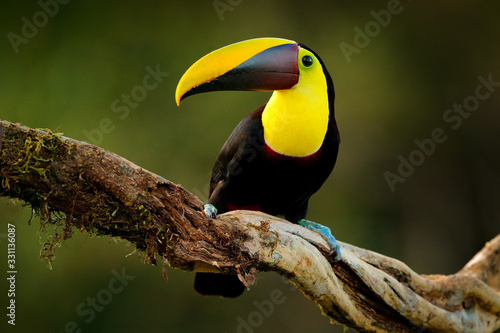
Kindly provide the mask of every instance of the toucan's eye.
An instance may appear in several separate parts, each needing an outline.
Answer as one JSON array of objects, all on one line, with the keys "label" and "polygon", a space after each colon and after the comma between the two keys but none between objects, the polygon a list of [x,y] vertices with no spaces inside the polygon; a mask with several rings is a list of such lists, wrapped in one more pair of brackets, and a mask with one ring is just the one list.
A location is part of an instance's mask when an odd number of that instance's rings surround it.
[{"label": "toucan's eye", "polygon": [[313,64],[313,60],[311,56],[307,55],[306,55],[302,57],[302,63],[305,67],[309,67]]}]

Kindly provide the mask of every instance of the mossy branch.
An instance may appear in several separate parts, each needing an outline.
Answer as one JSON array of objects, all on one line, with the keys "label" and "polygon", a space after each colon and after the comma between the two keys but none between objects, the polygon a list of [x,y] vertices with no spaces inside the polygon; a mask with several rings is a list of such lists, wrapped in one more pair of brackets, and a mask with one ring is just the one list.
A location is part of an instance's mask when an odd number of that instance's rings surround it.
[{"label": "mossy branch", "polygon": [[84,230],[91,234],[124,238],[140,250],[148,263],[155,263],[158,258],[175,268],[198,271],[216,271],[235,274],[249,287],[253,284],[255,270],[274,271],[287,277],[313,301],[334,321],[367,332],[492,332],[500,326],[500,235],[487,244],[462,270],[453,275],[418,275],[400,261],[341,242],[343,258],[340,262],[332,265],[329,261],[327,245],[321,236],[304,228],[262,213],[239,211],[223,214],[216,220],[209,219],[202,212],[202,202],[187,190],[114,154],[92,145],[65,137],[47,130],[37,130],[0,120],[0,196],[18,198],[29,204],[40,217],[42,229],[51,223],[60,226],[59,231],[51,241],[45,244],[42,254],[50,260],[56,244],[69,238],[75,229]]}]

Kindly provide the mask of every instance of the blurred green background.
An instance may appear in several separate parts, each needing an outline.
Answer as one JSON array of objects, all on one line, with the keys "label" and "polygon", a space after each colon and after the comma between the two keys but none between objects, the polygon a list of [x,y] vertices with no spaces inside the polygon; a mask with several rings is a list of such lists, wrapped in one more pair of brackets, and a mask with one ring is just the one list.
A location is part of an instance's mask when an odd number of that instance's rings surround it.
[{"label": "blurred green background", "polygon": [[[359,4],[336,1],[133,1],[74,1],[54,7],[53,1],[1,3],[0,119],[63,132],[66,136],[95,143],[183,186],[205,200],[211,168],[221,146],[243,116],[268,100],[270,93],[222,92],[193,96],[176,108],[173,96],[178,79],[193,62],[214,49],[249,38],[271,36],[292,39],[310,46],[321,56],[333,78],[336,89],[336,115],[342,140],[338,161],[332,176],[310,202],[309,219],[331,226],[337,239],[403,260],[418,273],[452,274],[457,271],[490,239],[500,232],[500,130],[500,87],[496,87],[455,129],[442,118],[448,109],[474,97],[480,76],[499,82],[500,21],[498,1],[444,1],[438,2],[402,1],[394,15],[377,29],[372,11],[379,13],[395,1],[375,1]],[[332,326],[315,305],[275,274],[259,274],[256,286],[236,300],[198,297],[192,289],[193,274],[168,268],[168,284],[161,275],[161,267],[146,266],[126,242],[77,234],[58,250],[52,270],[38,256],[44,236],[38,233],[37,219],[29,227],[30,209],[4,198],[0,200],[0,255],[5,272],[7,222],[17,225],[17,325],[11,328],[2,312],[1,328],[19,332],[222,332],[345,332],[340,325]],[[406,159],[418,148],[414,141],[428,139],[435,128],[442,128],[447,138],[412,173],[391,190],[384,175],[388,171],[397,174],[401,156]],[[125,111],[113,112],[112,104],[124,106],[120,96],[139,92],[148,67],[168,73],[158,85]],[[131,276],[119,293],[109,292],[114,270]],[[263,313],[256,304],[264,304],[274,290],[284,293],[270,313]],[[95,297],[102,301],[91,319],[89,301]],[[104,119],[109,123],[101,138],[95,133]],[[2,309],[6,307],[6,279],[2,279]],[[339,45],[358,47],[348,58]],[[369,40],[355,36],[368,25]],[[24,25],[35,22],[40,26],[35,31]]]}]

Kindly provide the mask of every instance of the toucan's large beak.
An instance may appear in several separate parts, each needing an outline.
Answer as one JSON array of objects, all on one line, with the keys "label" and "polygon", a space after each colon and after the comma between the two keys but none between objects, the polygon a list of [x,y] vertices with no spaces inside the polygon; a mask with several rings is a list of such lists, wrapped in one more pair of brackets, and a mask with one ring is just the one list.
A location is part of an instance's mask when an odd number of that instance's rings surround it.
[{"label": "toucan's large beak", "polygon": [[248,90],[269,91],[292,88],[298,81],[298,43],[289,40],[276,38],[258,38],[237,43],[215,50],[194,63],[181,78],[176,89],[175,99],[178,106],[182,99],[191,95],[204,92],[226,90]]}]

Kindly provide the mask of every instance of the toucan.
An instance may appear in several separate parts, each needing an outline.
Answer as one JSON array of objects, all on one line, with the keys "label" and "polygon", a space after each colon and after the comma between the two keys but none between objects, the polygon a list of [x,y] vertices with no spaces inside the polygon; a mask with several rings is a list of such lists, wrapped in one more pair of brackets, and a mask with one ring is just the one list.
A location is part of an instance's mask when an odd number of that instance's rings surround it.
[{"label": "toucan", "polygon": [[[223,146],[217,158],[211,175],[209,200],[203,211],[212,218],[218,213],[241,209],[261,211],[272,215],[283,216],[286,220],[320,232],[330,244],[335,258],[340,258],[340,249],[329,228],[305,219],[307,212],[309,199],[322,185],[333,170],[337,157],[340,140],[339,133],[334,115],[334,102],[335,96],[333,82],[323,62],[316,53],[304,45],[290,40],[278,38],[256,38],[225,46],[206,55],[193,64],[180,79],[175,94],[177,106],[186,97],[199,93],[226,90],[273,91],[269,101],[248,114],[236,127]],[[195,288],[201,295],[218,295],[224,297],[237,297],[246,289],[236,275],[209,273],[196,273]]]}]

